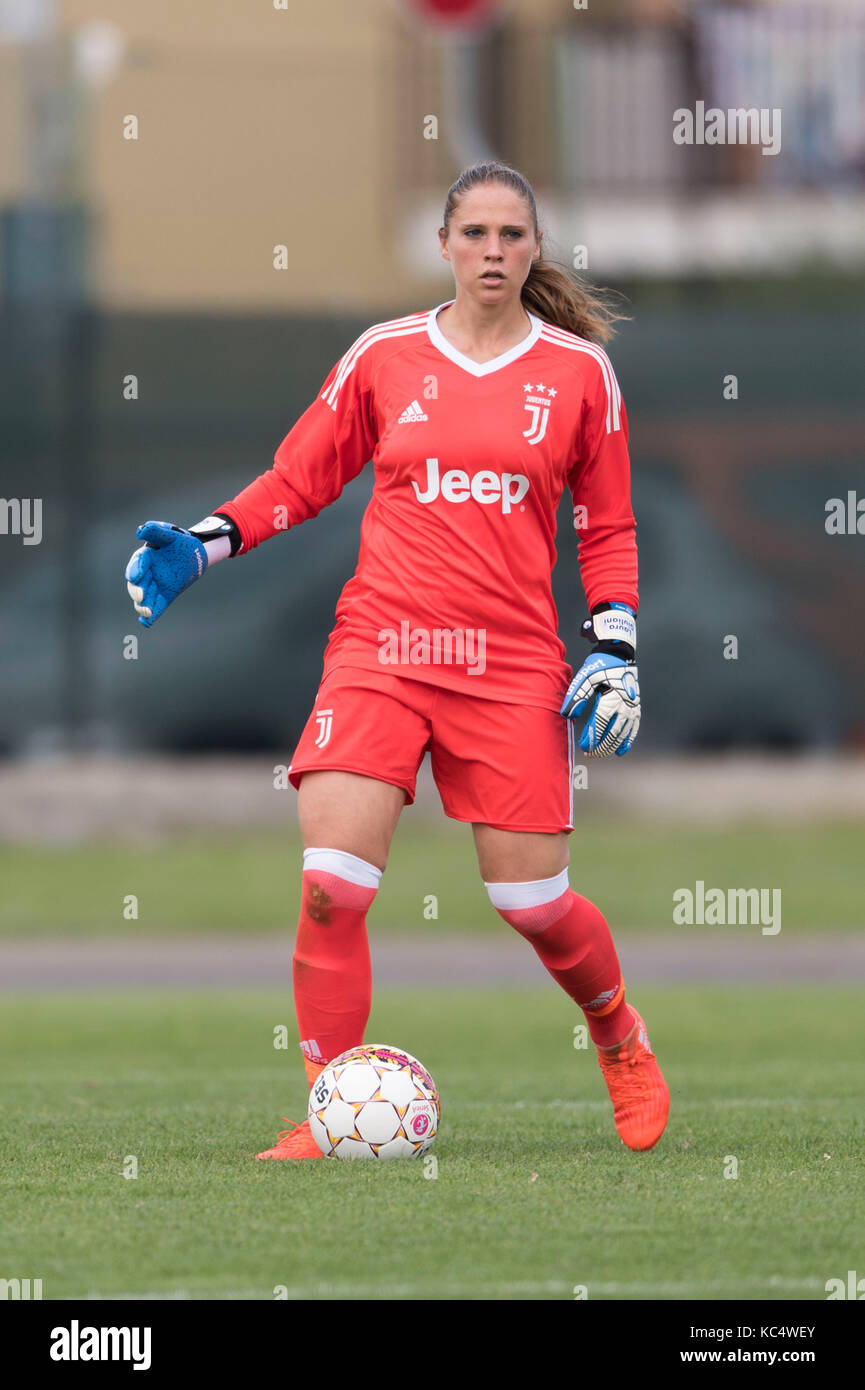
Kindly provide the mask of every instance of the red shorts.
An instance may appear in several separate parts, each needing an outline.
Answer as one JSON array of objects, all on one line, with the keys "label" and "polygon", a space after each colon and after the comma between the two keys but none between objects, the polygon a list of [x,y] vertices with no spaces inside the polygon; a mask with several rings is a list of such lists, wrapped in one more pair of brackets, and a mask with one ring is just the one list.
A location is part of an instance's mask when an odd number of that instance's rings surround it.
[{"label": "red shorts", "polygon": [[326,770],[354,771],[404,788],[408,805],[414,800],[417,772],[426,750],[430,752],[433,776],[446,814],[453,819],[506,830],[554,833],[573,829],[574,723],[551,710],[475,697],[396,675],[340,666],[324,677],[311,715],[301,735],[289,769],[289,780],[298,788],[304,772]]}]

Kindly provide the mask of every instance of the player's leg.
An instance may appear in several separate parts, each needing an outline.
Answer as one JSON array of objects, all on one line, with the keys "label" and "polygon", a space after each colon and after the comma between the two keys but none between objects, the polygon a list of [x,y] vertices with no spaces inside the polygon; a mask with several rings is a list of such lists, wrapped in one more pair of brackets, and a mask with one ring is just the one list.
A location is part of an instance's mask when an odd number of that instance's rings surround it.
[{"label": "player's leg", "polygon": [[372,977],[366,918],[377,892],[406,793],[403,788],[370,777],[337,771],[305,772],[299,790],[299,816],[304,849],[300,914],[293,958],[294,997],[307,1077],[311,1086],[326,1063],[344,1051],[361,1043],[371,1007]]},{"label": "player's leg", "polygon": [[406,803],[406,791],[404,787],[366,775],[335,770],[304,772],[298,791],[298,816],[304,849],[327,845],[371,863],[382,873],[385,868],[392,839],[402,810]]},{"label": "player's leg", "polygon": [[625,986],[610,927],[599,908],[569,887],[567,835],[572,828],[573,727],[554,712],[476,700],[471,714],[453,701],[434,723],[433,765],[447,813],[473,823],[480,870],[492,902],[501,916],[530,943],[549,973],[582,1010],[614,1105],[616,1128],[631,1149],[650,1148],[664,1131],[670,1095],[650,1048],[641,1017],[625,1000]]},{"label": "player's leg", "polygon": [[485,824],[473,825],[480,871],[492,903],[503,918],[531,944],[549,973],[583,1011],[592,1040],[600,1048],[617,1045],[634,1029],[634,1018],[625,998],[624,983],[610,928],[602,913],[592,902],[573,891],[569,884],[567,834],[511,831]]},{"label": "player's leg", "polygon": [[571,889],[566,868],[550,873],[567,853],[564,835],[531,835],[477,824],[474,828],[480,868],[492,902],[502,917],[530,943],[549,973],[583,1012],[614,1107],[614,1119],[622,1141],[633,1150],[652,1148],[664,1131],[669,1111],[669,1092],[651,1048],[642,1018],[625,999],[625,986],[610,927],[597,906]]},{"label": "player's leg", "polygon": [[[299,818],[304,849],[300,912],[293,958],[294,999],[304,1062],[310,1086],[330,1060],[362,1042],[370,1010],[372,981],[366,917],[375,897],[401,810],[414,796],[415,775],[429,734],[421,711],[381,689],[358,689],[345,678],[327,682],[295,752],[289,775],[298,789]],[[305,1122],[259,1158],[313,1158],[321,1156]]]},{"label": "player's leg", "polygon": [[474,823],[473,830],[479,868],[485,882],[513,880],[526,881],[552,878],[567,869],[569,861],[568,837],[564,830],[551,833],[503,830],[484,823]]}]

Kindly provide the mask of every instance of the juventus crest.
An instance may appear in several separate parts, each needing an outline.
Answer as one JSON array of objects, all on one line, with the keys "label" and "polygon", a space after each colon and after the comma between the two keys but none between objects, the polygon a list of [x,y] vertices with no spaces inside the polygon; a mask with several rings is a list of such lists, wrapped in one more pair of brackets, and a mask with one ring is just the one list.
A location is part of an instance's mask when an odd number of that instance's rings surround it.
[{"label": "juventus crest", "polygon": [[555,387],[546,388],[543,383],[538,383],[534,386],[530,383],[526,383],[523,388],[526,393],[524,408],[531,413],[531,424],[522,432],[529,444],[534,445],[540,442],[544,437],[552,401],[557,394]]},{"label": "juventus crest", "polygon": [[320,710],[315,712],[315,718],[318,731],[317,735],[314,741],[315,746],[321,748],[327,745],[330,739],[332,727],[333,709]]}]

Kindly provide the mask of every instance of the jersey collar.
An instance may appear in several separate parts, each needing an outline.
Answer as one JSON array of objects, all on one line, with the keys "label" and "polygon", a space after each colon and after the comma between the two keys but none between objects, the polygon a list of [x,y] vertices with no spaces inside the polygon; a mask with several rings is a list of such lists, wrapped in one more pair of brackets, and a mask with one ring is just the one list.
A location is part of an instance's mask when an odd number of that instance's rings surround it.
[{"label": "jersey collar", "polygon": [[531,324],[530,330],[526,337],[506,352],[485,363],[476,362],[461,352],[444,336],[437,323],[437,315],[443,308],[453,304],[454,300],[446,301],[430,311],[427,322],[428,335],[433,345],[451,361],[476,377],[485,376],[506,366],[520,357],[532,347],[541,333],[543,323],[541,319],[527,311]]}]

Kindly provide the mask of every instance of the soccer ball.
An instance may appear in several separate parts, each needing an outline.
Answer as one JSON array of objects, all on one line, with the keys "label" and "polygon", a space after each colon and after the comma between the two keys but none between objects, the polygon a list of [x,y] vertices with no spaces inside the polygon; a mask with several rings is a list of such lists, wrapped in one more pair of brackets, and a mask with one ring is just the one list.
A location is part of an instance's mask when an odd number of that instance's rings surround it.
[{"label": "soccer ball", "polygon": [[433,1143],[440,1121],[440,1102],[434,1080],[417,1059],[399,1049],[382,1045],[363,1045],[348,1050],[329,1063],[316,1080],[310,1092],[308,1115],[311,1132],[325,1157],[380,1159],[412,1157],[424,1153]]}]

